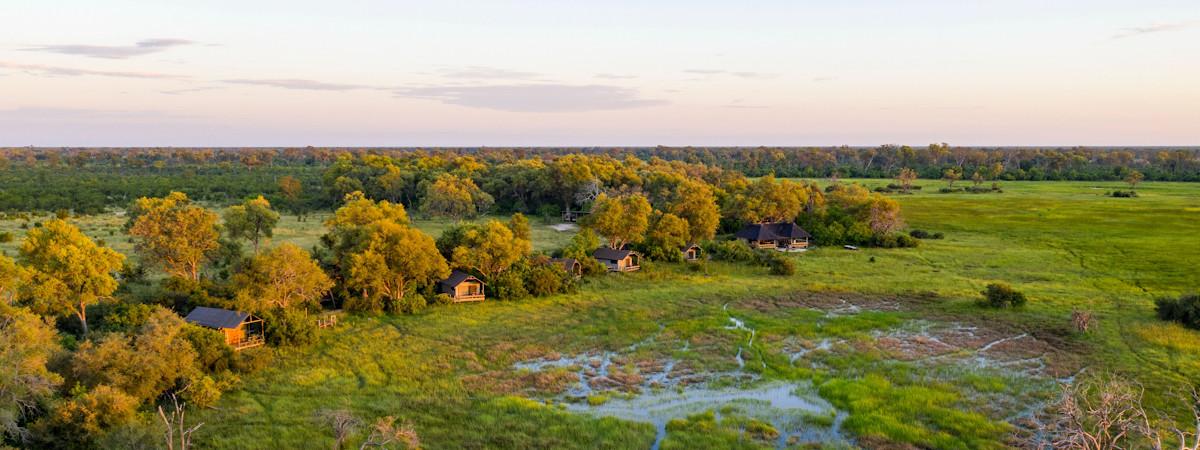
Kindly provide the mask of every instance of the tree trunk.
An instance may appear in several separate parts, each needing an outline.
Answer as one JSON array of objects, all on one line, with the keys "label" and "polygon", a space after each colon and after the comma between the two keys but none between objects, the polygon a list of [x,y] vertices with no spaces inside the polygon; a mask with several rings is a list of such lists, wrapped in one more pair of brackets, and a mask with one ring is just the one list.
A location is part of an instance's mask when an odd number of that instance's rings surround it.
[{"label": "tree trunk", "polygon": [[82,300],[79,304],[79,309],[77,315],[80,320],[82,328],[83,335],[86,336],[88,335],[88,327],[86,315],[86,305]]}]

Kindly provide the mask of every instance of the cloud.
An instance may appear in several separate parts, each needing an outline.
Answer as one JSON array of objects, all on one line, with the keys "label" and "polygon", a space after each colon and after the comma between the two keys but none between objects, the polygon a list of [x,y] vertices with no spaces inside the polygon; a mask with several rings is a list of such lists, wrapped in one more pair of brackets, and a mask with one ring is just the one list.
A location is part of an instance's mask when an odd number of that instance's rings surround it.
[{"label": "cloud", "polygon": [[150,110],[122,110],[88,109],[48,107],[20,107],[18,108],[0,110],[0,118],[6,122],[41,123],[113,122],[138,121],[150,119],[160,120],[165,119],[183,119],[191,117],[162,111]]},{"label": "cloud", "polygon": [[186,79],[187,77],[178,75],[150,72],[108,71],[42,65],[13,63],[0,61],[0,69],[10,69],[32,74],[51,76],[95,76],[148,79]]},{"label": "cloud", "polygon": [[1114,39],[1120,39],[1148,34],[1172,31],[1176,31],[1190,28],[1198,24],[1196,22],[1177,22],[1173,23],[1163,23],[1153,24],[1146,26],[1124,28],[1110,38]]},{"label": "cloud", "polygon": [[180,39],[146,39],[127,46],[105,46],[80,44],[58,45],[44,45],[19,49],[23,51],[43,52],[111,59],[124,59],[163,51],[175,47],[196,44],[192,41]]},{"label": "cloud", "polygon": [[732,76],[742,78],[769,78],[775,75],[770,74],[746,71],[733,71],[713,69],[687,69],[682,72],[697,75],[711,76],[720,75]]},{"label": "cloud", "polygon": [[516,80],[527,80],[540,78],[542,76],[536,73],[504,69],[485,66],[465,66],[467,67],[445,68],[438,71],[440,75],[447,78],[470,79],[493,79]]},{"label": "cloud", "polygon": [[594,78],[607,79],[633,79],[638,77],[634,75],[616,74],[604,73],[594,74]]},{"label": "cloud", "polygon": [[827,82],[836,80],[838,78],[831,76],[817,76],[812,78],[811,79],[812,82]]},{"label": "cloud", "polygon": [[434,100],[453,105],[513,112],[578,112],[640,108],[667,104],[663,100],[641,98],[635,89],[604,85],[574,85],[542,83],[537,84],[482,85],[478,86],[444,86],[404,88],[395,90],[395,95],[399,97]]},{"label": "cloud", "polygon": [[274,87],[278,88],[300,90],[331,91],[344,91],[366,89],[379,89],[381,88],[366,85],[350,84],[332,83],[303,79],[226,79],[228,80],[220,80],[225,83],[246,85]]},{"label": "cloud", "polygon": [[161,94],[170,95],[179,95],[189,93],[208,91],[215,90],[220,90],[225,89],[224,87],[214,86],[204,86],[200,87],[188,88],[160,91]]}]

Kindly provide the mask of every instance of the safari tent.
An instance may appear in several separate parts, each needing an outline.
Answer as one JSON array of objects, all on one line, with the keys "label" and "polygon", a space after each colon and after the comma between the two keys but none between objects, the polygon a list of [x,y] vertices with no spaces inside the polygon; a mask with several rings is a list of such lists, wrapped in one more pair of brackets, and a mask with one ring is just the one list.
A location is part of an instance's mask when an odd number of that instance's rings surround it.
[{"label": "safari tent", "polygon": [[749,225],[736,233],[736,237],[745,241],[753,248],[770,249],[785,251],[802,250],[807,249],[811,235],[795,223],[789,222],[777,222],[773,223],[758,223]]},{"label": "safari tent", "polygon": [[612,272],[626,272],[639,270],[641,255],[634,251],[621,249],[599,248],[592,255],[601,262]]},{"label": "safari tent", "polygon": [[484,283],[477,278],[465,272],[458,270],[454,270],[448,278],[439,283],[439,292],[449,295],[456,302],[472,302],[485,300]]},{"label": "safari tent", "polygon": [[185,321],[204,327],[214,329],[223,333],[225,337],[225,342],[236,350],[260,346],[265,344],[264,335],[263,320],[249,313],[209,307],[196,307],[185,317]]}]

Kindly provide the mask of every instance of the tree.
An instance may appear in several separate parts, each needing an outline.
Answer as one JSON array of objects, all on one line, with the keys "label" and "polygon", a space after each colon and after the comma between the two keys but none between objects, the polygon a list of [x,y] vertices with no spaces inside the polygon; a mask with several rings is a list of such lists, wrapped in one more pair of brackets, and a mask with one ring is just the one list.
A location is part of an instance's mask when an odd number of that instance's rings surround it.
[{"label": "tree", "polygon": [[902,168],[896,178],[902,189],[903,193],[907,194],[911,192],[912,184],[919,177],[914,169],[907,168]]},{"label": "tree", "polygon": [[88,332],[86,307],[111,295],[119,286],[113,275],[123,266],[124,256],[108,248],[99,246],[74,226],[56,218],[43,226],[30,230],[20,250],[20,259],[28,267],[30,280],[22,296],[32,309],[40,314],[61,316],[72,314],[79,319],[84,336]]},{"label": "tree", "polygon": [[900,214],[900,205],[896,200],[875,194],[870,202],[869,215],[869,224],[872,231],[878,236],[888,235],[904,226],[904,222]]},{"label": "tree", "polygon": [[360,446],[360,450],[364,450],[369,447],[384,447],[394,442],[399,442],[409,449],[420,449],[420,440],[411,423],[406,422],[398,425],[394,417],[388,416],[377,420],[373,427],[371,432],[368,437]]},{"label": "tree", "polygon": [[512,215],[509,221],[508,228],[513,232],[514,238],[532,242],[532,232],[528,218],[523,214],[518,212]]},{"label": "tree", "polygon": [[985,180],[984,176],[978,171],[975,171],[972,177],[972,182],[975,187],[980,186]]},{"label": "tree", "polygon": [[953,185],[956,181],[960,180],[962,176],[960,172],[952,168],[946,169],[943,175],[943,179],[947,181],[949,189],[953,189]]},{"label": "tree", "polygon": [[251,242],[254,254],[259,254],[259,246],[261,238],[269,238],[273,236],[273,229],[280,219],[279,214],[272,210],[269,202],[261,195],[256,198],[248,200],[242,204],[229,207],[224,215],[226,231],[231,239],[238,240],[243,239]]},{"label": "tree", "polygon": [[198,281],[203,264],[210,255],[220,247],[216,226],[218,219],[217,214],[198,206],[192,205],[185,193],[173,192],[163,198],[139,198],[132,209],[133,223],[129,231],[130,235],[139,238],[135,248],[149,260],[160,265],[170,275]]},{"label": "tree", "polygon": [[426,188],[425,196],[420,208],[422,213],[432,217],[445,217],[457,219],[474,217],[488,210],[495,201],[491,196],[477,187],[473,181],[447,173],[442,173]]},{"label": "tree", "polygon": [[810,204],[812,191],[804,185],[795,183],[788,180],[776,181],[773,176],[765,176],[748,185],[744,191],[735,195],[730,209],[733,215],[742,221],[754,223],[786,221],[793,221]]},{"label": "tree", "polygon": [[334,216],[326,220],[325,225],[330,230],[322,239],[322,244],[331,250],[336,264],[344,266],[348,255],[362,250],[366,245],[370,237],[370,225],[383,221],[406,226],[410,221],[403,205],[398,203],[392,203],[386,200],[377,202],[365,198],[362,192],[357,191],[346,195],[344,205],[334,212]]},{"label": "tree", "polygon": [[317,419],[329,426],[334,438],[334,443],[333,450],[342,450],[346,442],[349,438],[362,423],[349,410],[323,410],[317,412]]},{"label": "tree", "polygon": [[299,214],[300,208],[300,200],[303,190],[301,182],[296,178],[289,175],[279,178],[278,187],[280,192],[286,203],[286,208],[290,210],[293,214]]},{"label": "tree", "polygon": [[507,226],[496,220],[490,220],[485,224],[466,227],[462,232],[457,243],[451,251],[451,265],[456,268],[473,270],[484,276],[488,280],[507,269],[531,251],[531,241],[519,238]]},{"label": "tree", "polygon": [[1155,421],[1143,405],[1144,388],[1138,384],[1109,374],[1100,374],[1064,386],[1060,401],[1052,406],[1049,423],[1039,423],[1039,430],[1029,447],[1081,450],[1107,450],[1129,448],[1150,448],[1156,450],[1165,450],[1165,432],[1156,424],[1169,423],[1170,436],[1178,443],[1179,450],[1200,450],[1200,394],[1194,385],[1176,394],[1189,412],[1189,429],[1181,429],[1174,418],[1164,416]]},{"label": "tree", "polygon": [[27,271],[6,255],[0,253],[0,303],[11,305],[15,303],[19,292],[28,276]]},{"label": "tree", "polygon": [[689,227],[687,240],[695,242],[713,238],[720,221],[720,211],[711,187],[701,181],[687,181],[677,186],[666,207],[666,212],[685,220]]},{"label": "tree", "polygon": [[52,326],[39,317],[24,309],[0,302],[0,368],[0,424],[0,443],[5,436],[18,443],[24,442],[30,436],[21,425],[42,407],[54,394],[54,389],[63,381],[59,375],[47,369],[47,364],[51,357],[61,351],[56,334]]},{"label": "tree", "polygon": [[198,429],[204,425],[202,422],[189,427],[186,423],[186,410],[185,412],[186,403],[181,404],[176,394],[173,393],[169,396],[171,400],[173,408],[168,415],[161,404],[156,410],[165,428],[164,437],[164,442],[167,450],[186,450],[191,447],[192,441],[192,436]]},{"label": "tree", "polygon": [[129,337],[119,334],[108,334],[97,340],[83,342],[74,354],[66,374],[68,385],[78,385],[88,388],[111,386],[142,402],[151,400],[168,391],[197,378],[200,372],[196,353],[184,332],[185,322],[175,313],[159,306],[137,333]]},{"label": "tree", "polygon": [[433,239],[418,230],[389,221],[378,221],[369,226],[369,237],[363,250],[349,255],[346,271],[346,286],[350,289],[361,292],[361,297],[365,300],[376,298],[393,301],[402,299],[410,285],[422,285],[446,278],[450,272],[448,265],[437,249]]},{"label": "tree", "polygon": [[640,242],[644,239],[648,224],[651,207],[647,199],[643,195],[635,194],[612,198],[602,193],[596,198],[591,214],[584,217],[583,225],[593,229],[599,234],[606,238],[609,248],[620,249],[627,244],[635,244]]},{"label": "tree", "polygon": [[682,259],[682,249],[688,242],[690,231],[688,221],[670,213],[657,213],[655,219],[650,227],[644,246],[647,255],[651,260],[678,261]]},{"label": "tree", "polygon": [[119,389],[108,385],[98,385],[60,404],[35,423],[33,428],[43,448],[93,448],[97,446],[96,441],[103,437],[107,431],[134,421],[137,413],[138,400]]},{"label": "tree", "polygon": [[285,243],[251,259],[242,271],[234,275],[233,280],[239,305],[248,310],[261,312],[269,309],[299,307],[307,309],[317,307],[319,300],[335,285],[332,281],[306,251],[291,243]]},{"label": "tree", "polygon": [[1136,170],[1131,170],[1124,179],[1125,183],[1130,185],[1131,190],[1136,188],[1136,185],[1140,183],[1144,179],[1144,175],[1140,172]]}]

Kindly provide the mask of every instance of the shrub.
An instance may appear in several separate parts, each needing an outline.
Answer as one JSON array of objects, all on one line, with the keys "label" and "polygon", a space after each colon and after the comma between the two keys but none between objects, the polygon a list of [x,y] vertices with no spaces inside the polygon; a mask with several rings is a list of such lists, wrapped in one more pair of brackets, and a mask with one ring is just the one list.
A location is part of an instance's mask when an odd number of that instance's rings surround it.
[{"label": "shrub", "polygon": [[8,231],[0,232],[0,243],[9,243],[14,240],[14,236],[12,232]]},{"label": "shrub", "polygon": [[413,314],[425,308],[428,304],[426,297],[420,293],[414,292],[410,292],[397,299],[392,299],[386,303],[387,312],[394,314]]},{"label": "shrub", "polygon": [[266,338],[271,345],[308,345],[314,343],[317,337],[317,329],[314,318],[297,308],[281,308],[272,310],[263,314]]},{"label": "shrub", "polygon": [[730,241],[714,241],[707,243],[703,249],[705,253],[711,256],[714,260],[734,262],[748,262],[753,261],[757,258],[753,250],[745,242],[738,240],[732,240]]},{"label": "shrub", "polygon": [[1017,307],[1024,305],[1027,300],[1024,294],[1014,289],[1009,285],[1004,283],[990,283],[982,293],[984,296],[984,303],[988,306],[996,308]]},{"label": "shrub", "polygon": [[793,262],[789,259],[785,257],[779,256],[768,260],[767,265],[772,275],[787,276],[794,275],[796,270]]},{"label": "shrub", "polygon": [[939,189],[940,194],[941,193],[948,193],[963,192],[963,188],[952,188],[944,187]]},{"label": "shrub", "polygon": [[1164,320],[1177,322],[1187,327],[1195,329],[1200,329],[1200,294],[1184,295],[1176,299],[1170,298],[1161,298],[1156,300],[1156,312],[1159,318]]},{"label": "shrub", "polygon": [[944,239],[944,233],[940,232],[931,233],[925,230],[919,229],[915,229],[909,232],[909,236],[918,239]]},{"label": "shrub", "polygon": [[183,329],[183,336],[191,345],[197,355],[197,363],[205,373],[214,373],[231,369],[236,365],[235,352],[225,342],[224,336],[221,332],[191,324],[186,324]]},{"label": "shrub", "polygon": [[1117,190],[1119,191],[1114,191],[1107,193],[1107,195],[1116,198],[1134,198],[1138,197],[1137,191],[1121,191]]},{"label": "shrub", "polygon": [[448,305],[453,303],[453,299],[450,295],[443,293],[438,293],[433,298],[433,304],[442,305]]},{"label": "shrub", "polygon": [[561,292],[564,286],[564,280],[568,277],[565,271],[557,264],[545,264],[534,267],[530,270],[527,278],[528,291],[535,296],[546,296]]}]

